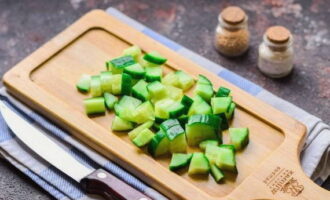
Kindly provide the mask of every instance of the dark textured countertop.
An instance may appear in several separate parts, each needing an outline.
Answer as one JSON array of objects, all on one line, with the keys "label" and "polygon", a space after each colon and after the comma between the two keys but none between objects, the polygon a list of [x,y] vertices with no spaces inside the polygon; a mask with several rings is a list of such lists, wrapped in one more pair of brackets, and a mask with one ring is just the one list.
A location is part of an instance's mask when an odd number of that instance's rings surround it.
[{"label": "dark textured countertop", "polygon": [[[330,123],[330,25],[329,21],[330,15],[330,4],[325,0],[279,0],[247,1],[243,0],[231,1],[210,0],[206,1],[194,0],[174,0],[170,1],[152,0],[52,0],[46,1],[42,0],[0,0],[0,71],[1,75],[6,71],[88,11],[95,8],[103,9],[112,6],[153,29],[192,50],[258,84],[275,94],[305,109],[309,112],[323,119],[326,123]],[[294,46],[296,53],[295,69],[291,75],[285,78],[276,80],[270,79],[264,76],[256,68],[257,48],[263,33],[267,27],[275,24],[287,26],[294,33]],[[251,46],[247,54],[239,58],[231,59],[223,57],[214,51],[212,46],[213,32],[217,22],[217,16],[221,8],[230,5],[237,5],[241,7],[249,14],[249,27],[252,37]],[[5,161],[0,159],[0,199],[10,200],[42,199],[51,199],[49,195],[44,192],[36,185]],[[326,187],[330,188],[329,180]]]}]

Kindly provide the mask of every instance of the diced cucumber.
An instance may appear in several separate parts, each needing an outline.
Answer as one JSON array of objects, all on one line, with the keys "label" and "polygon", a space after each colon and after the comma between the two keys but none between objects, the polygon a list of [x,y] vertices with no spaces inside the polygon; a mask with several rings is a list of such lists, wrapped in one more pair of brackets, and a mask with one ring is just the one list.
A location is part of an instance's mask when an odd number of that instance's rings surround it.
[{"label": "diced cucumber", "polygon": [[210,163],[211,164],[215,164],[217,160],[220,149],[221,150],[218,146],[214,145],[207,145],[205,149],[205,155],[208,159]]},{"label": "diced cucumber", "polygon": [[124,68],[129,66],[135,64],[135,62],[132,56],[128,55],[129,56],[124,56],[113,59],[108,62],[107,63],[106,65],[108,69],[110,67],[113,74],[118,74],[122,73]]},{"label": "diced cucumber", "polygon": [[160,81],[161,81],[162,77],[162,75],[163,71],[161,66],[154,66],[150,67],[146,66],[145,68],[146,74],[145,73],[146,80],[147,82]]},{"label": "diced cucumber", "polygon": [[224,175],[222,172],[216,165],[212,164],[210,166],[210,171],[212,176],[217,183],[219,183],[222,179],[223,181]]},{"label": "diced cucumber", "polygon": [[173,72],[168,73],[162,80],[162,83],[165,85],[169,85],[177,87],[179,87],[179,77]]},{"label": "diced cucumber", "polygon": [[234,150],[231,149],[226,147],[219,147],[219,150],[217,154],[218,155],[216,161],[216,166],[223,170],[225,170],[237,173],[236,163],[235,154]]},{"label": "diced cucumber", "polygon": [[233,144],[236,150],[240,150],[246,146],[248,144],[249,140],[249,129],[247,128],[229,128],[230,143]]},{"label": "diced cucumber", "polygon": [[129,138],[132,140],[139,134],[142,130],[150,128],[153,124],[155,122],[151,121],[147,121],[149,122],[146,122],[138,126],[134,129],[129,132],[128,133]]},{"label": "diced cucumber", "polygon": [[116,115],[117,115],[122,118],[129,121],[134,121],[136,117],[135,116],[136,112],[135,112],[137,107],[142,103],[140,100],[130,96],[123,96],[117,104],[115,104],[114,108]]},{"label": "diced cucumber", "polygon": [[179,102],[174,102],[168,109],[169,113],[169,117],[172,118],[176,118],[182,115],[183,113],[184,115],[184,109],[185,109],[184,105]]},{"label": "diced cucumber", "polygon": [[134,64],[124,68],[124,72],[130,75],[131,75],[132,78],[136,79],[140,79],[144,78],[145,74],[145,70],[144,69],[139,63],[136,63]]},{"label": "diced cucumber", "polygon": [[191,116],[197,114],[212,114],[212,109],[210,105],[205,101],[204,100],[203,98],[198,95],[196,95],[193,100],[193,103],[190,108],[188,112],[188,116]]},{"label": "diced cucumber", "polygon": [[171,161],[169,167],[170,170],[173,171],[174,171],[180,168],[187,166],[189,164],[192,157],[192,154],[175,153],[172,156]]},{"label": "diced cucumber", "polygon": [[231,120],[233,117],[236,106],[236,105],[233,101],[230,105],[228,111],[224,114],[226,114],[226,118],[229,120]]},{"label": "diced cucumber", "polygon": [[220,147],[227,148],[228,148],[234,151],[235,153],[235,146],[231,144],[221,144]]},{"label": "diced cucumber", "polygon": [[125,73],[122,74],[121,89],[121,94],[124,95],[129,95],[131,94],[132,86],[132,77],[129,75]]},{"label": "diced cucumber", "polygon": [[201,142],[208,139],[213,139],[217,140],[218,138],[218,133],[219,129],[220,119],[218,116],[214,115],[208,115],[200,114],[189,117],[188,123],[186,125],[186,135],[188,144],[192,146],[196,146],[197,145]]},{"label": "diced cucumber", "polygon": [[217,140],[206,140],[202,141],[199,145],[200,149],[204,151],[205,151],[207,145],[213,145],[218,146],[219,145],[219,141]]},{"label": "diced cucumber", "polygon": [[214,97],[211,99],[211,103],[213,114],[215,114],[226,113],[229,109],[230,105],[232,101],[232,97]]},{"label": "diced cucumber", "polygon": [[139,105],[136,109],[135,120],[133,121],[139,124],[149,121],[153,121],[155,120],[155,116],[154,109],[150,101],[147,101]]},{"label": "diced cucumber", "polygon": [[146,81],[142,80],[139,81],[133,86],[132,91],[132,96],[137,98],[141,100],[141,101],[145,101],[150,99],[149,93],[147,89],[147,87],[148,83]]},{"label": "diced cucumber", "polygon": [[104,114],[106,110],[105,105],[105,101],[103,97],[96,97],[92,98],[89,98],[84,100],[83,102],[86,114],[88,115],[97,114]]},{"label": "diced cucumber", "polygon": [[178,87],[180,88],[184,91],[186,91],[190,89],[194,84],[194,80],[191,76],[184,72],[185,71],[179,70],[181,71],[176,71],[175,74],[178,78]]},{"label": "diced cucumber", "polygon": [[112,77],[112,94],[116,95],[120,95],[121,94],[122,86],[122,75],[120,74],[113,74]]},{"label": "diced cucumber", "polygon": [[133,123],[124,119],[121,118],[117,116],[115,116],[112,122],[112,130],[115,131],[125,131],[133,129]]},{"label": "diced cucumber", "polygon": [[100,76],[101,84],[102,92],[106,92],[111,93],[112,91],[112,72],[108,71],[103,71],[105,72],[101,72]]},{"label": "diced cucumber", "polygon": [[216,97],[228,97],[231,91],[230,90],[230,89],[224,87],[220,87],[217,92],[216,95]]},{"label": "diced cucumber", "polygon": [[87,93],[90,89],[91,76],[86,74],[83,74],[80,78],[76,85],[76,87],[80,92]]},{"label": "diced cucumber", "polygon": [[180,101],[181,100],[183,95],[183,91],[180,89],[173,86],[167,85],[164,87],[166,87],[167,93],[167,97],[172,99],[176,101]]},{"label": "diced cucumber", "polygon": [[170,142],[170,150],[172,153],[185,152],[187,147],[186,139],[185,136],[185,132],[184,130],[177,119],[171,119],[164,121],[160,126],[160,127],[166,134]]},{"label": "diced cucumber", "polygon": [[111,110],[115,107],[114,106],[118,101],[118,97],[115,96],[107,92],[106,91],[103,95],[105,100],[105,106],[110,110]]},{"label": "diced cucumber", "polygon": [[151,141],[155,134],[149,129],[147,128],[143,130],[131,141],[138,147],[141,147],[146,145]]},{"label": "diced cucumber", "polygon": [[198,75],[198,82],[197,83],[199,84],[212,85],[212,83],[208,78],[203,75]]},{"label": "diced cucumber", "polygon": [[149,142],[148,150],[149,152],[152,156],[156,157],[169,153],[169,150],[170,144],[169,140],[166,135],[164,131],[160,129],[152,139],[150,143]]},{"label": "diced cucumber", "polygon": [[150,62],[144,59],[144,55],[140,55],[142,56],[139,56],[139,61],[137,62],[141,63],[139,64],[145,68],[152,67],[160,67],[161,65],[153,63]]},{"label": "diced cucumber", "polygon": [[199,74],[197,83],[194,93],[195,91],[195,94],[200,96],[201,97],[207,102],[209,102],[214,93],[212,83],[204,76]]},{"label": "diced cucumber", "polygon": [[154,100],[157,100],[165,98],[167,95],[166,87],[158,81],[153,81],[155,82],[150,83],[147,85],[147,89],[150,95],[150,98]]},{"label": "diced cucumber", "polygon": [[189,97],[185,95],[184,95],[181,100],[181,104],[185,105],[184,106],[184,114],[187,114],[189,110],[189,109],[193,103],[193,100]]},{"label": "diced cucumber", "polygon": [[208,174],[208,173],[210,169],[209,163],[207,159],[204,155],[204,154],[199,152],[197,153],[193,153],[192,159],[191,159],[189,167],[188,172],[189,175],[202,174]]},{"label": "diced cucumber", "polygon": [[154,106],[155,111],[155,115],[156,119],[159,118],[164,119],[168,119],[170,116],[168,108],[175,103],[172,99],[163,99],[161,100],[156,102]]},{"label": "diced cucumber", "polygon": [[160,64],[160,65],[165,63],[168,60],[162,56],[157,52],[156,51],[152,51],[152,52],[145,54],[143,58],[148,61],[152,63],[159,64]]},{"label": "diced cucumber", "polygon": [[141,47],[139,47],[135,45],[133,46],[132,46],[128,48],[123,50],[123,55],[128,55],[133,57],[136,63],[137,62],[139,61],[139,56],[143,55],[142,54],[142,52],[140,48]]},{"label": "diced cucumber", "polygon": [[91,77],[90,88],[90,92],[92,97],[95,97],[102,96],[102,92],[101,83],[100,76],[93,76]]}]

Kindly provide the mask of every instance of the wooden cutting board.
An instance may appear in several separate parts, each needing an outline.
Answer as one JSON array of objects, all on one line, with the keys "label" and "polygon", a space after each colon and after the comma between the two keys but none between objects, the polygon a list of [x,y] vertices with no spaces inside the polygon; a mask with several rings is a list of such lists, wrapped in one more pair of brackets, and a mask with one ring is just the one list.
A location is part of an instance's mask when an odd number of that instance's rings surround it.
[{"label": "wooden cutting board", "polygon": [[[250,95],[233,85],[223,80],[154,40],[101,11],[97,10],[89,13],[37,50],[6,73],[3,79],[4,83],[12,94],[68,130],[77,138],[105,156],[111,159],[172,199],[184,199],[195,200],[218,199],[330,199],[330,193],[313,183],[303,172],[299,163],[299,155],[306,129],[302,124]],[[226,181],[221,184],[215,183],[211,176],[194,178],[189,177],[184,169],[177,174],[168,170],[169,158],[153,158],[144,151],[133,146],[125,133],[112,133],[110,129],[113,113],[108,113],[104,116],[90,118],[85,115],[83,108],[82,101],[86,96],[76,91],[75,84],[82,73],[96,74],[105,69],[104,62],[112,58],[121,55],[122,50],[134,44],[141,47],[145,52],[155,50],[168,58],[165,72],[182,69],[194,76],[204,74],[214,83],[214,87],[224,86],[232,89],[233,99],[238,105],[231,127],[248,127],[250,131],[250,143],[245,150],[237,154],[238,175],[226,174]],[[228,133],[224,132],[224,142],[228,141]]]}]

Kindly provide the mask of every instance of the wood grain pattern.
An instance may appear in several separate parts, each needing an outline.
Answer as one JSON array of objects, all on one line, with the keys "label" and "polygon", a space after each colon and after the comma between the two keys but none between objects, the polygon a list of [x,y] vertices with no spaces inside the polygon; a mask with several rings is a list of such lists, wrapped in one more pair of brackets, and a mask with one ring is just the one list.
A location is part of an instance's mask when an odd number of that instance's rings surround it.
[{"label": "wood grain pattern", "polygon": [[[101,11],[95,10],[86,15],[28,57],[19,63],[4,76],[4,82],[10,92],[28,104],[70,131],[74,136],[134,174],[172,199],[275,199],[325,199],[329,198],[330,193],[313,183],[309,178],[305,176],[299,164],[299,155],[305,132],[305,127],[295,120],[255,98],[238,88],[193,63],[159,43]],[[239,175],[226,174],[227,178],[224,184],[216,184],[211,177],[191,178],[184,172],[179,172],[180,176],[167,170],[169,158],[154,159],[132,145],[125,133],[112,133],[110,129],[113,113],[108,113],[104,116],[89,118],[83,113],[82,100],[87,97],[77,92],[74,85],[82,73],[95,74],[104,69],[104,62],[113,57],[120,55],[123,49],[133,44],[139,45],[144,51],[156,50],[169,59],[166,68],[166,72],[176,69],[182,69],[195,76],[201,73],[207,76],[214,84],[215,88],[221,85],[230,88],[233,92],[233,97],[238,106],[231,126],[236,127],[242,126],[250,128],[251,136],[251,141],[247,148],[237,156]],[[227,134],[224,132],[224,141],[228,141]]]}]

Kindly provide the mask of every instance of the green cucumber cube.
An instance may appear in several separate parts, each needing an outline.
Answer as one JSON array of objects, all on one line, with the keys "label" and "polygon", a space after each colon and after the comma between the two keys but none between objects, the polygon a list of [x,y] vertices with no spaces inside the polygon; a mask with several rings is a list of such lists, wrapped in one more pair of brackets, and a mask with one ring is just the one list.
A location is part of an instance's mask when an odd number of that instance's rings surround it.
[{"label": "green cucumber cube", "polygon": [[197,152],[199,153],[193,153],[192,159],[191,159],[188,171],[188,175],[204,174],[208,174],[208,173],[210,169],[209,163],[207,159],[203,153]]},{"label": "green cucumber cube", "polygon": [[147,129],[142,130],[132,141],[137,147],[142,147],[146,145],[151,141],[155,134],[149,129],[145,128]]},{"label": "green cucumber cube", "polygon": [[83,74],[80,78],[76,85],[76,87],[80,92],[87,93],[90,89],[91,76],[86,74]]},{"label": "green cucumber cube", "polygon": [[170,170],[173,171],[174,171],[180,168],[187,166],[189,164],[192,157],[192,154],[175,153],[172,156],[171,161],[169,167]]},{"label": "green cucumber cube", "polygon": [[125,131],[133,129],[133,123],[124,119],[121,118],[117,116],[115,116],[112,122],[112,127],[111,127],[113,131]]},{"label": "green cucumber cube", "polygon": [[247,128],[229,128],[230,143],[233,144],[236,150],[240,150],[246,146],[248,144],[249,140],[249,129]]},{"label": "green cucumber cube", "polygon": [[219,141],[217,140],[206,140],[202,141],[199,145],[199,146],[201,150],[205,151],[207,145],[211,145],[218,146],[219,145]]}]

